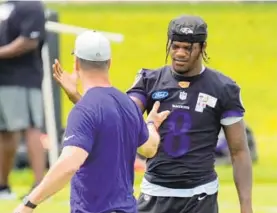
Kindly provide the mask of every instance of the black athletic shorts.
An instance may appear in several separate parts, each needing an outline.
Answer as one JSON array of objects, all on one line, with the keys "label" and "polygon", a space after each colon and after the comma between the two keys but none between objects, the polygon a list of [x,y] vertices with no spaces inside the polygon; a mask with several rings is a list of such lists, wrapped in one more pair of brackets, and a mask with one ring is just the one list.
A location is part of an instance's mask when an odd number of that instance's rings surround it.
[{"label": "black athletic shorts", "polygon": [[212,195],[208,195],[204,193],[199,195],[196,195],[192,197],[186,197],[182,198],[178,197],[156,197],[141,193],[139,197],[138,202],[138,212],[141,213],[218,213],[217,193]]}]

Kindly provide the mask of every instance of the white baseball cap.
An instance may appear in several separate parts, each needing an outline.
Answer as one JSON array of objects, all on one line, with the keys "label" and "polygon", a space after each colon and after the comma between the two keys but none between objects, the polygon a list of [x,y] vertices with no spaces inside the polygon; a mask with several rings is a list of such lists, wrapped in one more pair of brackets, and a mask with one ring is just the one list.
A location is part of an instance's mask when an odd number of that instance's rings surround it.
[{"label": "white baseball cap", "polygon": [[77,36],[75,43],[74,55],[81,59],[87,60],[90,61],[96,61],[96,62],[109,60],[111,57],[111,46],[109,41],[105,36],[98,32],[92,31],[85,31]]}]

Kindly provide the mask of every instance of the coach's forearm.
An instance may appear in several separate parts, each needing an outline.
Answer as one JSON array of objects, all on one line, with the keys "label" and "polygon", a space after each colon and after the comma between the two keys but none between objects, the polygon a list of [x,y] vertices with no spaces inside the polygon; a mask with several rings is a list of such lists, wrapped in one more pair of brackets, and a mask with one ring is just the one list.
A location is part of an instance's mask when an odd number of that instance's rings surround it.
[{"label": "coach's forearm", "polygon": [[149,136],[148,140],[140,147],[139,146],[138,153],[140,154],[147,158],[151,158],[154,157],[157,152],[160,142],[160,137],[154,125],[149,124],[148,126]]},{"label": "coach's forearm", "polygon": [[249,212],[244,210],[248,210],[252,208],[252,164],[250,155],[248,149],[245,150],[241,150],[232,155],[232,159],[234,178],[235,182],[238,193],[239,198],[242,210],[244,211],[241,212]]},{"label": "coach's forearm", "polygon": [[70,100],[73,104],[76,104],[82,97],[83,96],[79,93],[74,93],[76,94],[68,94],[68,96]]},{"label": "coach's forearm", "polygon": [[71,168],[67,160],[65,159],[59,159],[54,165],[48,172],[40,184],[33,190],[29,196],[29,200],[35,204],[38,204],[42,202],[46,199],[62,189],[71,179],[77,170]]}]

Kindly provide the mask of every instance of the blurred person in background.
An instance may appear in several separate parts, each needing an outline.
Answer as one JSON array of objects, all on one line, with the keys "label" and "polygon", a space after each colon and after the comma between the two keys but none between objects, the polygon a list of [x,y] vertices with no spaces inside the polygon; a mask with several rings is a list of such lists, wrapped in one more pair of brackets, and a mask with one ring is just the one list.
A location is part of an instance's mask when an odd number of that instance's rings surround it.
[{"label": "blurred person in background", "polygon": [[39,1],[8,1],[1,5],[0,42],[0,199],[12,199],[16,197],[12,192],[10,187],[9,178],[10,173],[14,165],[14,159],[21,134],[23,131],[27,144],[27,148],[29,156],[30,164],[34,172],[35,181],[34,185],[38,184],[43,178],[46,166],[46,157],[44,149],[40,141],[40,135],[44,120],[43,103],[41,90],[43,74],[41,51],[46,36],[45,27],[44,5]]},{"label": "blurred person in background", "polygon": [[[221,130],[218,137],[218,142],[215,150],[216,160],[216,164],[230,164],[232,163],[230,151],[228,147],[228,143],[224,133],[224,131],[222,128]],[[258,159],[258,154],[256,145],[257,143],[252,130],[249,126],[246,126],[246,131],[248,147],[249,147],[250,153],[252,159],[252,163],[257,163]]]}]

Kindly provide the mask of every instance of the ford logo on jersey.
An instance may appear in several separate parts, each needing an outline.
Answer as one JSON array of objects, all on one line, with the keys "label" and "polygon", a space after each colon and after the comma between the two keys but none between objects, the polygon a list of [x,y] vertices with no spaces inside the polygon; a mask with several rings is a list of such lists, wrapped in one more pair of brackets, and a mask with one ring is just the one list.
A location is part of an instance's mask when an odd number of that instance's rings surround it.
[{"label": "ford logo on jersey", "polygon": [[166,91],[157,91],[152,94],[152,99],[156,100],[160,100],[165,98],[170,94]]}]

